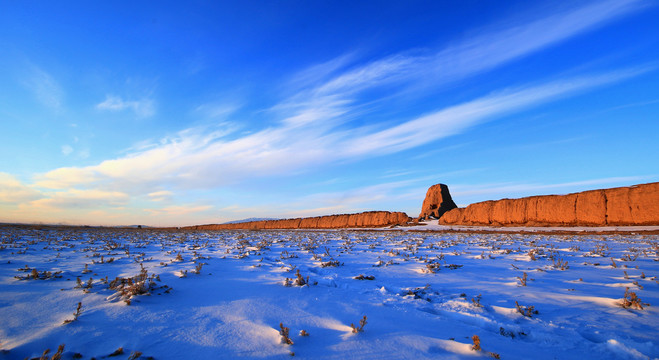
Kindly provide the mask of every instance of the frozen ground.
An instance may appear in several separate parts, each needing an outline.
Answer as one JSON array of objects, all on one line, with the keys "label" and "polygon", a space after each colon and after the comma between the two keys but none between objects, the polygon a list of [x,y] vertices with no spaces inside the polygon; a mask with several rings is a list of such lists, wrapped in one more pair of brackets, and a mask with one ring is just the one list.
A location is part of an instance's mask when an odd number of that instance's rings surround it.
[{"label": "frozen ground", "polygon": [[[282,231],[170,232],[148,230],[72,229],[35,229],[0,227],[0,359],[37,358],[48,348],[51,356],[60,344],[65,344],[62,359],[127,359],[140,353],[141,359],[252,358],[323,358],[422,359],[426,358],[577,359],[640,359],[659,358],[659,235],[550,235],[409,233],[398,231]],[[290,329],[291,346],[283,343],[279,323]],[[358,327],[363,315],[368,318],[362,332],[352,333],[351,323]],[[478,336],[482,350],[472,350],[474,335]],[[633,305],[623,308],[626,287]],[[298,286],[296,271],[309,284]],[[123,354],[109,356],[121,347]],[[355,280],[358,275],[373,279]],[[74,317],[79,302],[82,310]]]}]

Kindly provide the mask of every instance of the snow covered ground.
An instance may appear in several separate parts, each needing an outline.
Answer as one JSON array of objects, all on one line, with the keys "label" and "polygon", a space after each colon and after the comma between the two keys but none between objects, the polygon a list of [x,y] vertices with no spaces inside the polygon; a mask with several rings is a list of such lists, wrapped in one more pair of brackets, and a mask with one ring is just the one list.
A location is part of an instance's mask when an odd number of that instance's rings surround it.
[{"label": "snow covered ground", "polygon": [[[71,229],[36,229],[4,227],[0,229],[0,359],[37,358],[48,348],[52,357],[59,345],[65,344],[62,358],[139,359],[256,358],[315,358],[330,359],[361,358],[384,359],[464,358],[539,359],[642,359],[659,358],[659,235],[553,235],[413,233],[398,231],[282,231],[170,232],[153,230]],[[290,345],[283,343],[280,324],[289,329]],[[357,329],[366,315],[364,330],[353,334],[352,322]],[[477,335],[481,350],[472,349]]]}]

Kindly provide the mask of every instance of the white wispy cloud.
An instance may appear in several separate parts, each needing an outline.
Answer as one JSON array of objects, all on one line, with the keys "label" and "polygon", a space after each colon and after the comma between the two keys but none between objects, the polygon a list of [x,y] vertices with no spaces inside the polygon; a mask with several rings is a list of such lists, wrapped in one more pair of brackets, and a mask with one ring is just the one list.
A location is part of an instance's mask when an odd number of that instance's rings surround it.
[{"label": "white wispy cloud", "polygon": [[156,114],[156,109],[155,103],[152,99],[130,100],[124,100],[120,97],[112,95],[107,95],[104,101],[96,105],[96,108],[101,110],[116,111],[122,111],[127,109],[131,110],[139,117],[150,117]]},{"label": "white wispy cloud", "polygon": [[62,104],[64,96],[64,91],[54,77],[43,69],[33,64],[29,64],[27,67],[28,71],[26,76],[23,80],[23,84],[31,91],[39,102],[45,106],[54,109],[59,109]]},{"label": "white wispy cloud", "polygon": [[[459,79],[477,74],[539,51],[545,48],[592,30],[618,18],[640,10],[650,5],[639,0],[610,0],[594,2],[580,7],[560,10],[538,19],[528,19],[512,21],[487,29],[480,34],[448,46],[436,52],[426,51],[420,54],[416,52],[399,53],[350,68],[346,62],[357,58],[343,56],[328,62],[303,71],[299,77],[323,80],[303,90],[304,97],[308,98],[310,94],[320,99],[330,98],[336,101],[350,101],[348,97],[366,89],[387,85],[404,83],[407,87],[430,86],[440,86]],[[336,73],[338,68],[345,71]]]},{"label": "white wispy cloud", "polygon": [[81,168],[60,168],[42,175],[38,179],[38,186],[54,188],[65,185],[73,186],[111,181],[138,192],[163,184],[187,188],[207,188],[231,184],[246,178],[283,174],[326,163],[378,155],[405,150],[462,132],[480,123],[539,104],[639,75],[649,69],[641,68],[617,71],[599,75],[567,79],[531,86],[502,91],[418,117],[380,131],[374,131],[370,127],[347,130],[286,123],[279,127],[267,129],[232,140],[224,140],[222,133],[205,134],[201,131],[183,131],[163,144],[116,159],[104,161],[98,165]]},{"label": "white wispy cloud", "polygon": [[159,191],[148,193],[147,195],[151,201],[157,201],[155,202],[164,201],[170,199],[173,194],[174,193],[170,191],[166,191],[162,190],[164,191]]},{"label": "white wispy cloud", "polygon": [[35,186],[42,188],[53,189],[64,189],[83,184],[94,184],[99,179],[91,168],[66,167],[62,167],[48,172],[44,174],[40,174],[35,177]]},{"label": "white wispy cloud", "polygon": [[110,206],[121,206],[127,204],[130,198],[127,194],[119,191],[107,191],[95,189],[82,190],[78,189],[67,189],[69,190],[56,192],[48,195],[48,197],[32,201],[29,205],[36,208],[69,209],[79,209],[100,208]]},{"label": "white wispy cloud", "polygon": [[[351,53],[302,71],[291,78],[289,95],[264,113],[273,116],[269,127],[236,137],[235,127],[217,128],[200,127],[187,129],[158,141],[148,141],[127,151],[124,155],[92,166],[61,168],[36,176],[35,186],[47,189],[67,189],[37,203],[46,206],[73,206],[87,198],[94,199],[96,190],[111,197],[100,199],[114,206],[126,203],[130,196],[145,195],[152,200],[163,200],[172,194],[152,189],[181,189],[214,188],[234,184],[246,179],[306,171],[320,165],[341,161],[349,161],[406,150],[463,132],[486,121],[561,98],[624,80],[651,70],[648,66],[514,86],[495,91],[468,101],[400,119],[392,125],[343,126],[367,114],[377,102],[379,107],[398,92],[425,87],[440,87],[455,81],[487,71],[588,31],[646,6],[642,1],[596,1],[577,8],[555,12],[547,16],[497,27],[435,51],[409,51],[355,65],[358,55]],[[156,109],[151,99],[129,100],[108,94],[95,108],[107,111],[132,111],[140,117],[154,116]],[[338,209],[360,201],[376,201],[376,191],[384,192],[388,189],[375,187],[348,194],[327,194],[320,198],[323,209]],[[208,118],[225,118],[236,109],[220,104],[209,103],[196,108],[196,112]],[[211,210],[210,205],[180,205],[151,211],[152,214],[186,214]],[[375,98],[364,96],[370,90],[395,89]]]},{"label": "white wispy cloud", "polygon": [[42,193],[24,184],[14,176],[8,173],[0,172],[0,203],[15,204],[19,204],[39,199],[43,197]]},{"label": "white wispy cloud", "polygon": [[74,150],[70,145],[65,145],[61,146],[61,151],[63,155],[67,156],[71,154]]},{"label": "white wispy cloud", "polygon": [[206,211],[210,210],[214,207],[210,205],[174,205],[155,209],[147,209],[148,212],[154,215],[163,215],[170,216],[177,215],[175,216],[185,215],[193,213],[197,213]]},{"label": "white wispy cloud", "polygon": [[468,102],[440,110],[383,130],[356,139],[343,148],[351,155],[359,155],[376,152],[381,153],[390,153],[407,149],[462,132],[466,129],[486,120],[513,112],[592,88],[612,83],[641,74],[652,68],[640,67],[638,68],[622,70],[594,76],[565,79],[530,87],[506,90]]},{"label": "white wispy cloud", "polygon": [[207,118],[224,120],[232,114],[236,112],[240,107],[239,105],[235,104],[230,104],[225,102],[211,103],[205,103],[195,108],[195,112],[202,115],[203,117]]}]

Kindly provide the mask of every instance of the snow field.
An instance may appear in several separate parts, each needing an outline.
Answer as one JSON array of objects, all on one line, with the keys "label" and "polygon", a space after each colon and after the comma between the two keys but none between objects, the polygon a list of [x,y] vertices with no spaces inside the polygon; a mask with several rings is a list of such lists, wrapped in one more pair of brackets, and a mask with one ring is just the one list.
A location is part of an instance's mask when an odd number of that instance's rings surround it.
[{"label": "snow field", "polygon": [[[124,353],[110,359],[127,359],[140,353],[140,359],[227,358],[306,358],[460,359],[477,357],[511,359],[535,358],[540,359],[646,359],[659,357],[659,282],[659,235],[586,235],[440,234],[393,231],[253,231],[189,232],[77,228],[73,229],[0,227],[0,359],[38,358],[46,348],[53,354],[60,344],[66,344],[62,359],[106,358],[121,347]],[[291,346],[282,342],[279,323],[290,329]],[[368,316],[362,332],[354,333],[351,323],[358,327],[363,316]],[[639,300],[623,308],[625,295],[629,301],[632,291]],[[478,335],[482,351],[473,350],[473,336]],[[82,302],[82,310],[74,321],[77,304]]]}]

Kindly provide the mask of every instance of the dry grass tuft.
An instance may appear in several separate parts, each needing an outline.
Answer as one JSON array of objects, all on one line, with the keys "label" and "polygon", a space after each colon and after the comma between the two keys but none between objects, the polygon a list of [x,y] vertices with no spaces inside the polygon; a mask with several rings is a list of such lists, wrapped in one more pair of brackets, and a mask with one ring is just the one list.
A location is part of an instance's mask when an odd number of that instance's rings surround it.
[{"label": "dry grass tuft", "polygon": [[280,322],[280,334],[282,338],[281,339],[282,343],[289,345],[293,345],[295,343],[290,339],[289,334],[290,329],[288,327],[284,327],[282,322],[281,324]]},{"label": "dry grass tuft", "polygon": [[15,276],[13,277],[19,280],[50,280],[55,279],[62,278],[61,271],[54,272],[48,271],[39,271],[35,268],[29,268],[26,264],[24,268],[20,268],[16,271],[26,272],[30,272],[24,276]]},{"label": "dry grass tuft", "polygon": [[123,347],[120,347],[117,349],[112,353],[108,355],[108,357],[112,357],[117,356],[124,354],[124,352]]},{"label": "dry grass tuft", "polygon": [[298,268],[296,271],[296,280],[295,278],[294,283],[296,286],[300,286],[309,285],[309,276],[306,277],[306,280],[303,278]]},{"label": "dry grass tuft", "polygon": [[521,306],[516,300],[515,302],[516,308],[518,312],[524,316],[528,317],[532,317],[532,315],[540,313],[538,311],[534,309],[534,306]]},{"label": "dry grass tuft", "polygon": [[72,322],[77,320],[80,315],[82,311],[82,304],[80,301],[77,305],[76,311],[73,314],[73,318],[72,320],[66,319],[63,324],[68,324]]},{"label": "dry grass tuft", "polygon": [[635,292],[631,292],[629,291],[629,287],[626,287],[626,289],[623,300],[622,301],[621,306],[626,309],[631,309],[642,310],[644,305],[648,306],[650,304],[643,304],[636,294]]},{"label": "dry grass tuft", "polygon": [[111,298],[118,298],[125,301],[126,303],[130,305],[130,299],[135,296],[140,295],[149,294],[151,290],[156,287],[156,281],[159,277],[154,274],[149,275],[146,269],[141,264],[141,273],[133,277],[125,278],[117,277],[109,283],[109,288],[117,293]]},{"label": "dry grass tuft", "polygon": [[205,264],[200,262],[196,264],[195,268],[192,272],[195,274],[201,274],[202,267]]},{"label": "dry grass tuft", "polygon": [[64,351],[65,346],[66,345],[62,344],[58,346],[58,349],[56,353],[52,355],[49,359],[48,354],[50,353],[50,349],[46,349],[38,359],[41,360],[61,360],[62,355]]},{"label": "dry grass tuft", "polygon": [[367,317],[365,314],[361,320],[360,319],[359,325],[361,326],[357,327],[352,323],[351,324],[352,332],[355,333],[363,332],[364,328],[364,327],[367,323]]},{"label": "dry grass tuft", "polygon": [[473,335],[471,339],[472,339],[473,344],[471,348],[472,350],[476,351],[480,351],[482,350],[480,344],[480,339],[477,335]]},{"label": "dry grass tuft", "polygon": [[64,351],[65,346],[66,345],[62,344],[58,346],[58,350],[56,352],[51,358],[51,360],[61,360],[62,355]]},{"label": "dry grass tuft", "polygon": [[366,276],[362,274],[358,275],[359,276],[354,277],[354,279],[361,280],[375,280],[375,277],[371,275],[368,275]]},{"label": "dry grass tuft", "polygon": [[475,307],[482,308],[483,306],[480,301],[481,301],[482,295],[480,294],[476,297],[471,299],[472,302]]}]

